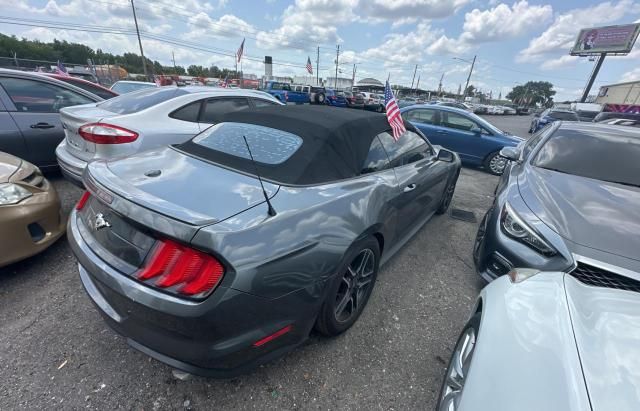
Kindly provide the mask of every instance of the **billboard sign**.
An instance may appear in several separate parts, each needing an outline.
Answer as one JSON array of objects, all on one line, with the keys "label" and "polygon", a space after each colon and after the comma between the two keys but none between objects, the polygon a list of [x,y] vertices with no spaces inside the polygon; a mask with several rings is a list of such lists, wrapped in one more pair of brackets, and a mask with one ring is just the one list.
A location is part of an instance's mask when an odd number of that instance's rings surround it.
[{"label": "billboard sign", "polygon": [[579,34],[570,54],[582,56],[605,53],[628,54],[632,49],[640,31],[640,23],[621,25],[601,27],[582,29]]}]

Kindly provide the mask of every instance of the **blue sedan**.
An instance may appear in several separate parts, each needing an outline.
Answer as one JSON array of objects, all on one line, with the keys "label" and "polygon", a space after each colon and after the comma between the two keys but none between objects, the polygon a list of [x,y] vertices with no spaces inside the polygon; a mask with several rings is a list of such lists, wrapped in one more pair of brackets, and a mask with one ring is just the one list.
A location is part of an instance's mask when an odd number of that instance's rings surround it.
[{"label": "blue sedan", "polygon": [[438,105],[415,105],[401,109],[403,119],[410,122],[427,136],[430,142],[458,153],[463,163],[476,166],[482,166],[492,174],[499,175],[504,171],[506,160],[498,154],[503,147],[510,147],[517,146],[523,139],[503,131],[476,115],[460,109]]},{"label": "blue sedan", "polygon": [[535,133],[546,126],[556,121],[579,121],[578,115],[575,111],[560,109],[548,109],[540,114],[536,114],[533,119],[530,126],[529,133]]},{"label": "blue sedan", "polygon": [[344,92],[331,89],[326,89],[326,104],[331,106],[340,107],[347,107],[347,101]]}]

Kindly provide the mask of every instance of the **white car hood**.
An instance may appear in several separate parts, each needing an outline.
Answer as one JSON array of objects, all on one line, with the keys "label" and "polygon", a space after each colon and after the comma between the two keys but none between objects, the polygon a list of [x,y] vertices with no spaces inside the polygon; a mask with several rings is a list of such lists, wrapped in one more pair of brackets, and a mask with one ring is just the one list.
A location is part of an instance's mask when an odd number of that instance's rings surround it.
[{"label": "white car hood", "polygon": [[566,274],[565,286],[569,310],[589,396],[594,411],[619,411],[640,409],[640,293],[603,287],[588,286]]}]

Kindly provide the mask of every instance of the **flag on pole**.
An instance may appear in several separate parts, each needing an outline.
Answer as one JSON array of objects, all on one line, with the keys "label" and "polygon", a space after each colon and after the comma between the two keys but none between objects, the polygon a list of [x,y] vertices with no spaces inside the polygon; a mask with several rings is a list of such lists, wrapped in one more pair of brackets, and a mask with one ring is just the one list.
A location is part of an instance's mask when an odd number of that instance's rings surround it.
[{"label": "flag on pole", "polygon": [[238,64],[239,62],[240,64],[243,55],[244,49],[245,40],[243,37],[243,40],[236,54]]},{"label": "flag on pole", "polygon": [[64,67],[63,63],[61,63],[58,59],[57,65],[55,69],[55,73],[64,76],[69,76],[69,75],[66,68]]},{"label": "flag on pole", "polygon": [[385,87],[385,94],[384,92],[385,99],[386,115],[393,132],[393,139],[397,142],[405,131],[406,131],[400,111],[395,98],[388,81],[387,80]]},{"label": "flag on pole", "polygon": [[308,59],[306,66],[307,71],[309,74],[313,74],[313,69],[310,58],[309,56]]}]

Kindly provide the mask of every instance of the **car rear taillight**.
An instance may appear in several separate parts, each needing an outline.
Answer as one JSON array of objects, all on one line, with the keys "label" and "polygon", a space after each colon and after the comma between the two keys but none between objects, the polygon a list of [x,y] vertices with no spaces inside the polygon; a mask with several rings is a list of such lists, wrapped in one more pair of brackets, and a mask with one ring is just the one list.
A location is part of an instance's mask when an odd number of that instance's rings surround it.
[{"label": "car rear taillight", "polygon": [[222,264],[214,257],[208,254],[180,244],[170,240],[161,240],[153,252],[146,265],[137,275],[138,279],[150,285],[173,293],[191,297],[203,297],[212,292],[222,279],[224,272]]},{"label": "car rear taillight", "polygon": [[75,209],[79,211],[83,209],[90,197],[90,193],[89,191],[85,191],[77,203],[75,207]]},{"label": "car rear taillight", "polygon": [[120,144],[134,142],[138,137],[138,133],[132,131],[121,127],[104,123],[92,123],[81,126],[78,130],[79,134],[84,140],[98,144]]}]

